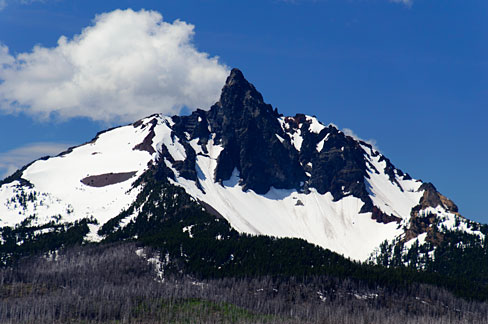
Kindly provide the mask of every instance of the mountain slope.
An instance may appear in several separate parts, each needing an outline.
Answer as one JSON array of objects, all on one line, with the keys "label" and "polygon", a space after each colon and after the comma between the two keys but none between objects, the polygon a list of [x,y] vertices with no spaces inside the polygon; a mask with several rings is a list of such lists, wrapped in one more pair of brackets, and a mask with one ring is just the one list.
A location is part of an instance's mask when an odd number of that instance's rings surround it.
[{"label": "mountain slope", "polygon": [[181,187],[212,215],[225,218],[237,232],[304,239],[309,242],[361,261],[378,256],[385,244],[402,244],[408,248],[415,244],[436,246],[443,240],[444,232],[459,230],[475,237],[484,238],[479,225],[460,216],[454,203],[437,192],[434,185],[413,179],[397,168],[370,144],[346,135],[333,125],[323,125],[314,117],[298,114],[293,117],[282,116],[263,100],[262,95],[247,81],[239,70],[234,69],[226,82],[220,100],[207,111],[197,110],[190,115],[169,117],[153,115],[129,125],[102,132],[90,142],[71,149],[55,157],[35,161],[0,183],[0,226],[7,227],[70,223],[86,219],[90,220],[86,240],[99,241],[111,233],[101,229],[109,221],[111,230],[118,230],[136,222],[147,201],[134,208],[133,203],[144,189],[143,175]]}]

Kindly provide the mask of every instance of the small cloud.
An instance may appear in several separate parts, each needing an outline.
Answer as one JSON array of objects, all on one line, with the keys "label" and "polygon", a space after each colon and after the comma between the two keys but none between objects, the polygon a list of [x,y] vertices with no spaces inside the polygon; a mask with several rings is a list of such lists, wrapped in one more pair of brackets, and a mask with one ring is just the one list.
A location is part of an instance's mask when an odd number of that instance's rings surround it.
[{"label": "small cloud", "polygon": [[49,156],[56,155],[73,145],[61,143],[39,142],[41,143],[32,143],[6,152],[0,153],[0,180],[10,175],[23,166],[35,160],[44,156]]},{"label": "small cloud", "polygon": [[343,131],[345,135],[350,136],[356,140],[359,140],[365,142],[369,144],[373,147],[374,150],[379,151],[379,149],[377,145],[377,141],[374,139],[370,139],[366,140],[361,138],[349,128],[345,128],[341,131]]},{"label": "small cloud", "polygon": [[390,2],[403,4],[404,5],[408,7],[411,7],[413,3],[413,0],[389,0]]},{"label": "small cloud", "polygon": [[[322,0],[274,0],[277,2],[281,2],[294,4],[298,4],[308,2],[319,2]],[[408,7],[411,7],[413,3],[413,0],[387,0],[390,2],[402,4]]]},{"label": "small cloud", "polygon": [[38,2],[43,3],[47,2],[49,0],[20,0],[19,2],[24,5],[27,5]]},{"label": "small cloud", "polygon": [[9,3],[19,3],[23,5],[29,5],[33,3],[39,2],[44,3],[50,0],[8,0],[10,1],[4,0],[0,0],[0,11],[1,11],[6,8]]},{"label": "small cloud", "polygon": [[14,58],[7,53],[9,52],[8,47],[7,47],[1,44],[0,45],[0,70],[1,70],[3,65],[8,65],[14,63]]},{"label": "small cloud", "polygon": [[317,2],[321,0],[275,0],[278,2],[282,2],[286,3],[297,4],[307,2]]},{"label": "small cloud", "polygon": [[10,56],[5,46],[0,47],[0,53],[3,63],[0,67],[0,110],[9,113],[21,112],[47,120],[53,117],[61,119],[84,117],[112,123],[129,122],[154,113],[177,114],[183,107],[194,108],[207,108],[217,101],[222,87],[229,72],[228,67],[220,63],[218,59],[198,50],[193,43],[194,26],[179,20],[169,23],[164,21],[159,12],[142,10],[137,12],[127,9],[97,15],[92,26],[87,27],[72,38],[60,37],[56,47],[51,48],[35,46],[31,52]]}]

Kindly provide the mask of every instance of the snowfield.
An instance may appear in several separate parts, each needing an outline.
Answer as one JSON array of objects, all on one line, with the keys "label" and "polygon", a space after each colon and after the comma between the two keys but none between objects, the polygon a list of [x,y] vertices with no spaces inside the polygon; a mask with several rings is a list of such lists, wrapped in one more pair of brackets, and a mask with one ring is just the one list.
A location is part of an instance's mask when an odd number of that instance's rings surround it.
[{"label": "snowfield", "polygon": [[194,141],[190,142],[197,153],[197,163],[198,177],[204,191],[198,188],[195,182],[179,177],[175,183],[182,186],[192,196],[209,204],[231,223],[233,228],[240,232],[257,235],[261,234],[279,237],[289,237],[305,239],[309,242],[345,255],[356,260],[366,260],[373,249],[386,239],[392,239],[403,232],[396,223],[383,224],[378,223],[371,218],[371,213],[360,214],[359,212],[364,203],[358,198],[351,196],[346,197],[335,203],[330,192],[323,195],[312,189],[310,194],[300,193],[295,190],[285,190],[272,188],[264,195],[259,195],[251,190],[244,192],[239,184],[239,172],[235,169],[230,180],[226,181],[221,185],[213,181],[213,176],[222,147],[210,140],[207,145],[208,155],[204,154],[200,146]]},{"label": "snowfield", "polygon": [[[156,115],[146,118],[139,122],[102,133],[94,140],[55,157],[36,161],[26,168],[22,175],[33,187],[23,186],[18,180],[0,186],[0,226],[14,226],[29,218],[32,225],[40,225],[52,222],[72,222],[89,217],[97,220],[98,225],[89,224],[90,232],[85,239],[97,242],[104,238],[97,235],[99,227],[131,205],[140,190],[132,184],[158,159],[164,145],[174,161],[183,161],[188,156],[181,141],[187,141],[196,152],[196,169],[199,183],[181,177],[166,158],[162,161],[176,174],[176,181],[171,180],[174,184],[182,187],[193,197],[210,205],[228,221],[234,229],[242,233],[299,238],[341,254],[352,259],[365,261],[385,239],[390,242],[404,235],[404,227],[410,220],[412,208],[419,204],[424,191],[418,191],[423,182],[416,180],[404,180],[395,172],[395,182],[386,173],[386,163],[379,152],[367,146],[362,146],[368,166],[365,182],[374,205],[386,214],[398,217],[402,221],[385,224],[372,220],[372,214],[359,212],[365,203],[350,194],[336,202],[330,193],[320,194],[314,188],[307,193],[297,191],[271,188],[266,194],[260,195],[251,190],[243,191],[240,182],[239,170],[235,169],[230,179],[221,184],[214,181],[217,159],[224,148],[209,138],[206,153],[198,143],[198,139],[178,138],[172,130],[174,123],[170,117]],[[97,187],[81,183],[84,178],[119,173],[128,174],[134,172],[134,176],[126,180]],[[434,212],[442,217],[442,224],[448,228],[455,228],[456,216],[440,207],[424,212]],[[300,129],[292,133],[286,132],[293,146],[299,151],[304,140]],[[319,134],[325,127],[313,117],[306,116],[311,132]],[[470,229],[463,221],[460,228],[469,233],[481,234]],[[329,134],[315,146],[320,153]],[[122,227],[138,215],[134,214],[121,221]],[[289,126],[282,117],[278,117],[284,131]],[[135,149],[142,143],[148,144],[153,149]],[[427,236],[423,234],[417,238],[422,244]],[[276,134],[281,143],[286,140]],[[192,228],[185,228],[191,234]]]},{"label": "snowfield", "polygon": [[[73,148],[72,151],[46,160],[38,160],[28,167],[23,173],[22,178],[30,182],[34,188],[20,187],[18,181],[4,185],[0,189],[0,226],[14,226],[28,217],[34,217],[32,225],[41,225],[56,219],[60,214],[63,222],[71,222],[88,217],[93,217],[101,225],[118,214],[132,203],[139,192],[137,188],[133,188],[132,183],[148,168],[148,163],[154,160],[158,154],[132,149],[137,145],[141,143],[150,131],[148,124],[151,118],[146,118],[138,128],[131,125],[116,128],[99,135],[97,139],[89,143]],[[98,188],[85,185],[81,181],[84,177],[112,173],[135,172],[135,176],[126,181]],[[35,192],[38,197],[35,201],[27,201],[26,206],[23,210],[17,205],[7,202],[22,192],[28,195]],[[90,225],[89,240],[101,240],[96,233],[100,226]],[[165,128],[167,118],[161,117],[158,128]]]}]

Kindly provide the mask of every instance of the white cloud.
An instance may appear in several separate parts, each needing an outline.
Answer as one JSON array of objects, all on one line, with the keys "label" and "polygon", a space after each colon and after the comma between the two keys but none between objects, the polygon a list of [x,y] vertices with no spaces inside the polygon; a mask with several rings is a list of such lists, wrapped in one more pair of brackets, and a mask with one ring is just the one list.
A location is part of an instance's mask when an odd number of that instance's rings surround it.
[{"label": "white cloud", "polygon": [[37,2],[39,2],[44,3],[48,1],[49,0],[20,0],[19,2],[22,4],[27,5]]},{"label": "white cloud", "polygon": [[388,0],[391,2],[397,3],[404,4],[404,5],[409,7],[412,6],[413,2],[413,0]]},{"label": "white cloud", "polygon": [[377,141],[374,139],[370,139],[366,140],[361,138],[349,128],[345,128],[341,131],[343,131],[345,135],[353,137],[355,140],[359,140],[367,143],[371,145],[375,150],[379,151],[379,149],[377,145]]},{"label": "white cloud", "polygon": [[[294,4],[298,4],[306,2],[319,2],[322,0],[274,0],[277,2],[281,2]],[[413,4],[413,0],[387,0],[390,2],[404,4],[404,5],[409,7]]]},{"label": "white cloud", "polygon": [[71,146],[70,144],[42,142],[40,143],[32,143],[6,152],[0,153],[0,180],[11,174],[23,166],[41,157],[49,155],[50,156],[58,154]]},{"label": "white cloud", "polygon": [[10,1],[4,0],[0,0],[0,11],[1,11],[6,8],[9,3],[19,3],[23,5],[27,5],[37,2],[39,2],[43,3],[49,0],[14,0]]},{"label": "white cloud", "polygon": [[198,51],[192,41],[195,26],[178,20],[171,23],[164,22],[161,14],[153,11],[134,11],[130,9],[113,11],[96,16],[93,24],[71,39],[61,36],[55,48],[37,46],[30,52],[12,56],[0,47],[0,62],[5,62],[0,68],[0,108],[6,112],[23,112],[46,119],[53,117],[64,119],[75,117],[84,117],[109,122],[132,121],[156,112],[176,114],[185,106],[192,108],[207,108],[217,100],[229,71],[228,67],[220,63],[217,58]]},{"label": "white cloud", "polygon": [[11,64],[15,62],[15,59],[11,56],[8,53],[8,49],[7,47],[0,44],[0,69],[1,71],[3,64],[7,65]]}]

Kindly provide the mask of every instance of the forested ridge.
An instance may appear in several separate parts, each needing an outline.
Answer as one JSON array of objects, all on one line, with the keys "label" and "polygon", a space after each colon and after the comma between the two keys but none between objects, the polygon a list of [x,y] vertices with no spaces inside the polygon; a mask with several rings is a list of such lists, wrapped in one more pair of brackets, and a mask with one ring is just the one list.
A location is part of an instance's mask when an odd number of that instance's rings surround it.
[{"label": "forested ridge", "polygon": [[[128,238],[137,237],[139,241],[158,250],[162,256],[169,256],[167,271],[188,273],[200,278],[247,277],[268,275],[275,276],[302,276],[327,274],[343,278],[351,278],[368,282],[374,285],[397,286],[407,287],[413,283],[425,283],[445,288],[462,297],[471,299],[488,300],[488,260],[485,242],[459,232],[449,233],[426,268],[420,268],[410,260],[416,258],[413,252],[415,245],[396,262],[386,266],[370,263],[358,263],[345,258],[329,250],[318,247],[300,239],[276,238],[265,236],[252,236],[238,233],[221,217],[210,214],[181,188],[160,180],[165,169],[157,169],[149,172],[139,181],[144,182],[144,188],[132,206],[102,228],[101,233],[107,235],[106,241],[115,241]],[[139,210],[139,216],[122,229],[116,224],[123,218],[133,213],[134,209]]]},{"label": "forested ridge", "polygon": [[[41,227],[32,226],[27,222],[13,229],[3,228],[0,252],[4,266],[0,273],[0,323],[65,323],[216,323],[466,323],[486,323],[488,319],[488,299],[486,243],[453,231],[436,252],[436,256],[421,270],[416,265],[414,252],[398,256],[394,247],[383,246],[385,266],[355,262],[300,239],[280,238],[239,234],[220,216],[210,211],[180,188],[165,180],[165,169],[160,165],[146,173],[139,181],[143,189],[129,208],[103,226],[98,233],[106,237],[100,244],[86,244],[83,239],[92,220],[88,219],[75,223],[62,225],[54,223]],[[136,209],[139,215],[122,226],[122,221],[133,215]]]},{"label": "forested ridge", "polygon": [[21,259],[18,267],[3,268],[0,272],[0,323],[231,323],[325,323],[329,324],[384,323],[485,323],[488,316],[488,307],[486,303],[458,298],[446,290],[416,283],[403,287],[373,285],[364,281],[327,275],[293,276],[269,276],[229,277],[214,279],[199,279],[184,273],[165,273],[162,279],[156,275],[160,267],[150,262],[159,252],[150,248],[143,249],[135,243],[128,242],[67,248],[41,257]]}]

